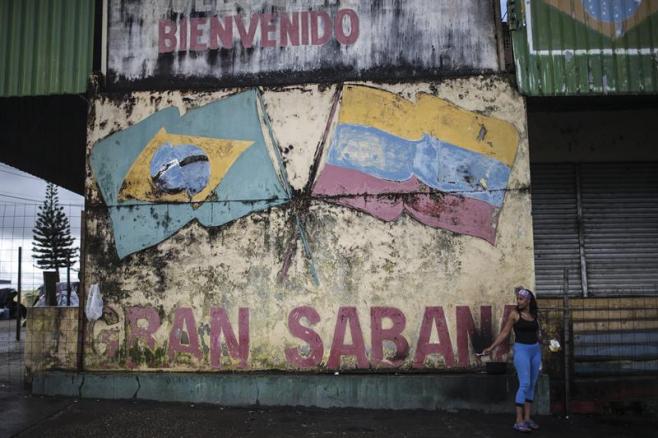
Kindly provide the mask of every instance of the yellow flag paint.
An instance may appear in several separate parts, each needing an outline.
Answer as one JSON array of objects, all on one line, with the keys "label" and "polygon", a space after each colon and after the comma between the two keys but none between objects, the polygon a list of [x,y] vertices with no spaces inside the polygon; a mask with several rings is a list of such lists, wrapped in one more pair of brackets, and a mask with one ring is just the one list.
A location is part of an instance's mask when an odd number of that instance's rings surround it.
[{"label": "yellow flag paint", "polygon": [[416,104],[390,92],[363,86],[346,86],[343,93],[339,119],[339,123],[358,125],[375,128],[396,136],[411,140],[419,140],[426,134],[448,143],[491,157],[509,166],[513,164],[516,154],[519,139],[517,130],[511,123],[465,110],[445,100],[426,94],[418,94]]},{"label": "yellow flag paint", "polygon": [[[254,143],[250,141],[232,140],[182,135],[169,134],[163,128],[152,138],[133,164],[124,179],[118,198],[120,200],[134,199],[144,201],[171,202],[203,202],[220,183],[230,168],[241,154]],[[156,190],[151,178],[150,163],[155,153],[162,144],[179,145],[193,145],[201,149],[208,157],[210,169],[210,174],[208,183],[204,189],[190,198],[186,193],[164,193]]]}]

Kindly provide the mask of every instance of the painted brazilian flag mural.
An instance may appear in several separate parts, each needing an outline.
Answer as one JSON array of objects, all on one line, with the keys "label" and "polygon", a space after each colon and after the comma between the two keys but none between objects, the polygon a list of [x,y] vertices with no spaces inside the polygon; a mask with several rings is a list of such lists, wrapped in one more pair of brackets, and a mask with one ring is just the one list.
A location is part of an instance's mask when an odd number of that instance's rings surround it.
[{"label": "painted brazilian flag mural", "polygon": [[509,23],[512,34],[517,77],[522,93],[529,95],[635,94],[640,93],[653,94],[658,92],[658,0],[516,0],[510,2]]},{"label": "painted brazilian flag mural", "polygon": [[287,203],[289,199],[285,186],[268,152],[258,111],[258,98],[255,89],[222,99],[192,110],[181,117],[177,108],[171,107],[157,112],[140,122],[99,142],[92,150],[90,160],[99,188],[108,207],[113,226],[116,249],[120,258],[154,245],[170,237],[185,225],[194,220],[207,227],[215,227],[228,223],[251,213]]}]

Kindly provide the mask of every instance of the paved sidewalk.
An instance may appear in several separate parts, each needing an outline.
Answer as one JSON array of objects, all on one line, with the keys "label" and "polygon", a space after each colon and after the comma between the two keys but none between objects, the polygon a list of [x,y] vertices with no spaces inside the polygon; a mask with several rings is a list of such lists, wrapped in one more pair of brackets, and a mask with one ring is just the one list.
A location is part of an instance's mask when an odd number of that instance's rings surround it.
[{"label": "paved sidewalk", "polygon": [[[80,400],[60,397],[36,397],[19,393],[0,392],[0,404],[3,414],[0,436],[39,437],[138,437],[375,437],[504,437],[521,435],[511,430],[512,415],[482,414],[471,412],[388,411],[344,409],[273,408],[228,408],[212,405],[199,405],[137,401]],[[658,419],[648,417],[594,417],[576,416],[566,420],[551,415],[535,419],[543,426],[542,430],[531,434],[536,437],[629,437],[636,438],[657,436]]]},{"label": "paved sidewalk", "polygon": [[3,382],[0,386],[0,410],[2,419],[0,422],[0,437],[8,437],[26,429],[31,426],[35,425],[51,416],[61,412],[72,404],[73,400],[61,398],[53,398],[33,397],[26,392],[16,388],[12,385]]}]

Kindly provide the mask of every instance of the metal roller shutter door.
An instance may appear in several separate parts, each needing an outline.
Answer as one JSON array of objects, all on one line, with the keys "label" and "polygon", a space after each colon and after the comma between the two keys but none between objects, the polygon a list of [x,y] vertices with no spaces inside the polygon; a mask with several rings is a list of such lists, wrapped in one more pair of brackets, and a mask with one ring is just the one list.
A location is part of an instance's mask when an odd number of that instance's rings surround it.
[{"label": "metal roller shutter door", "polygon": [[600,296],[658,294],[658,162],[644,163],[532,164],[532,194],[536,284],[537,292],[541,294],[561,294],[564,269],[569,268],[569,294]]},{"label": "metal roller shutter door", "polygon": [[572,164],[535,164],[531,166],[532,186],[532,207],[535,261],[536,289],[539,294],[561,294],[563,285],[563,268],[569,268],[569,293],[578,295],[582,294],[577,209],[576,178],[576,166]]},{"label": "metal roller shutter door", "polygon": [[589,293],[593,296],[654,294],[658,293],[658,163],[622,163],[582,164],[582,197],[584,221],[585,251],[587,262],[588,285]]}]

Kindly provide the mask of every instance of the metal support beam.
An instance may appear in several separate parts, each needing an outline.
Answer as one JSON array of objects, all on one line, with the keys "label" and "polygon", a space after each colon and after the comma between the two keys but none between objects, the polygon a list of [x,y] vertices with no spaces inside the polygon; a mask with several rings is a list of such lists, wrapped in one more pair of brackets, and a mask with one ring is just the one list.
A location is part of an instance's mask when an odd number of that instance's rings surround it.
[{"label": "metal support beam", "polygon": [[582,291],[583,297],[588,297],[587,264],[585,249],[585,242],[584,235],[585,233],[583,216],[582,197],[582,180],[581,175],[582,171],[581,164],[576,167],[576,184],[577,206],[578,235],[579,243],[580,263],[581,279]]}]

